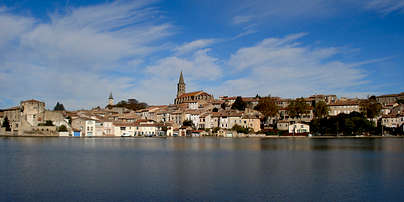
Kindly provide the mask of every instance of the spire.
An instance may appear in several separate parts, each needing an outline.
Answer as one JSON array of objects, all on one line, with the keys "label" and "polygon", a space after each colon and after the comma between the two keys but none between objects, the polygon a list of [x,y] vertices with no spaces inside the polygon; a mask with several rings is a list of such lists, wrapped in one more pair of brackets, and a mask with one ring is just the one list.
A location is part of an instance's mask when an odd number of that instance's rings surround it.
[{"label": "spire", "polygon": [[112,92],[111,92],[109,96],[109,99],[113,99]]},{"label": "spire", "polygon": [[185,93],[185,85],[187,84],[185,84],[182,71],[181,71],[180,75],[179,82],[177,85],[177,97],[178,97]]},{"label": "spire", "polygon": [[182,71],[181,71],[179,80],[179,84],[184,84],[184,80]]}]

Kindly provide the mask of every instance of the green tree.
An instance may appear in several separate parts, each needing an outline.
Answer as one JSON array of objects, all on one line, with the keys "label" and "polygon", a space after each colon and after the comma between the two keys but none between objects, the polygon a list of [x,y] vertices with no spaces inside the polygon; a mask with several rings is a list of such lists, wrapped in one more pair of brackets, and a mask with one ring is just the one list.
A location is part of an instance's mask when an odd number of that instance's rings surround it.
[{"label": "green tree", "polygon": [[11,129],[8,117],[6,116],[3,121],[2,126],[3,127],[7,130],[5,131],[11,131]]},{"label": "green tree", "polygon": [[57,103],[54,108],[54,111],[64,111],[65,110],[64,105],[58,102]]},{"label": "green tree", "polygon": [[297,98],[297,99],[292,101],[288,106],[288,108],[289,116],[292,117],[297,118],[295,117],[301,118],[302,115],[305,114],[309,113],[310,107],[310,105],[305,102],[304,98]]},{"label": "green tree", "polygon": [[194,128],[195,127],[193,121],[191,120],[185,120],[182,125],[185,126],[190,126]]},{"label": "green tree", "polygon": [[245,128],[241,126],[236,124],[236,126],[235,124],[232,128],[232,130],[239,132],[237,133],[242,133],[246,134],[250,133],[251,129],[250,131],[250,128]]},{"label": "green tree", "polygon": [[353,112],[349,114],[338,114],[337,116],[333,117],[318,119],[313,119],[311,123],[311,129],[313,133],[328,134],[342,134],[347,136],[354,135],[371,134],[369,133],[377,134],[376,127],[362,114],[357,112]]},{"label": "green tree", "polygon": [[329,112],[329,108],[327,104],[323,101],[319,101],[319,102],[315,104],[314,110],[313,113],[314,111],[314,116],[317,118],[323,118],[327,116]]},{"label": "green tree", "polygon": [[216,127],[212,129],[212,133],[217,133],[220,129],[220,127]]},{"label": "green tree", "polygon": [[[144,109],[148,107],[148,104],[143,102],[139,102],[138,100],[134,99],[128,99],[128,101],[123,100],[119,102],[114,106],[119,107],[123,107],[128,109],[135,110],[135,111],[140,109]],[[107,106],[109,108],[113,106]]]},{"label": "green tree", "polygon": [[377,117],[380,113],[382,108],[382,105],[379,103],[377,101],[375,97],[376,96],[372,96],[367,99],[360,102],[360,109],[363,114],[368,118],[373,118]]},{"label": "green tree", "polygon": [[66,126],[64,125],[60,125],[62,126],[58,127],[58,132],[67,132],[68,131]]},{"label": "green tree", "polygon": [[254,109],[259,111],[266,117],[273,117],[277,115],[278,113],[279,108],[274,99],[270,97],[265,97],[260,99],[257,105]]},{"label": "green tree", "polygon": [[238,96],[232,106],[231,109],[235,109],[240,110],[242,111],[245,110],[246,106],[246,103],[243,101],[241,96]]},{"label": "green tree", "polygon": [[53,122],[51,120],[46,120],[46,122],[44,123],[37,124],[40,126],[54,126]]}]

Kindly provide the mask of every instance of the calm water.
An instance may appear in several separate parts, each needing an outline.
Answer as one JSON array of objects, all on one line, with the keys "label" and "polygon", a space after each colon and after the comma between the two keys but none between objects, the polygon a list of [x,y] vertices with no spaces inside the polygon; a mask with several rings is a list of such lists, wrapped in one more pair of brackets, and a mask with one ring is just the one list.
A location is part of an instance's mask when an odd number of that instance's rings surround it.
[{"label": "calm water", "polygon": [[102,139],[58,138],[0,138],[0,201],[183,201],[187,200],[210,201],[336,201],[344,200],[355,201],[404,201],[404,139],[261,139],[189,138]]}]

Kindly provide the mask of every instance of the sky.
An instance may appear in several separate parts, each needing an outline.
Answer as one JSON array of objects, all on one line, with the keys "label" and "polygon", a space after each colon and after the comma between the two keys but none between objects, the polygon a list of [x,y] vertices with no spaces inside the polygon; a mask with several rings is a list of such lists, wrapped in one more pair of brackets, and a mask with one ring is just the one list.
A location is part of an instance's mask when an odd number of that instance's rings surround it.
[{"label": "sky", "polygon": [[0,109],[18,105],[21,100],[32,99],[43,100],[50,109],[59,101],[68,109],[83,109],[99,106],[104,107],[111,91],[116,101],[134,98],[152,105],[173,103],[180,71],[183,71],[187,92],[203,90],[216,96],[265,96],[298,97],[316,94],[333,94],[346,97],[364,97],[365,96],[404,92],[404,0],[220,0],[124,0],[120,1],[102,0],[20,0],[0,0]]}]

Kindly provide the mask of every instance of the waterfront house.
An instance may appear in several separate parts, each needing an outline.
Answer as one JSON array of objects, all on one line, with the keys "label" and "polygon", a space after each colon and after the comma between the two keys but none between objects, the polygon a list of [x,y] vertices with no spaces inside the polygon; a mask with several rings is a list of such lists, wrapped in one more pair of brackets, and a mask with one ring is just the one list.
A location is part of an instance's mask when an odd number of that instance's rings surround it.
[{"label": "waterfront house", "polygon": [[112,120],[104,119],[100,119],[96,121],[95,126],[95,136],[114,136],[114,129],[113,122]]},{"label": "waterfront house", "polygon": [[113,132],[114,136],[134,136],[135,134],[135,129],[137,124],[136,123],[122,122],[113,122],[114,131]]},{"label": "waterfront house", "polygon": [[96,120],[94,119],[89,118],[85,117],[76,117],[72,119],[72,128],[74,128],[80,130],[82,136],[93,136],[95,135],[96,125]]},{"label": "waterfront house", "polygon": [[310,131],[310,126],[307,124],[299,123],[296,123],[289,125],[288,129],[290,134],[300,134],[309,133]]}]

